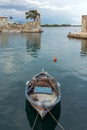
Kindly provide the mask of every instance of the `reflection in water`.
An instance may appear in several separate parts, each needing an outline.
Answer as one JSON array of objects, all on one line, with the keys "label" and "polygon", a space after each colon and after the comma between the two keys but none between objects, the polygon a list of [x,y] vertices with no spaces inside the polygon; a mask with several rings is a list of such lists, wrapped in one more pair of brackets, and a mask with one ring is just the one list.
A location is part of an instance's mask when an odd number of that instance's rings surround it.
[{"label": "reflection in water", "polygon": [[3,47],[5,46],[5,48],[8,44],[9,39],[8,34],[9,33],[0,33],[0,46]]},{"label": "reflection in water", "polygon": [[81,42],[81,54],[86,55],[87,55],[87,40],[86,39],[82,39]]},{"label": "reflection in water", "polygon": [[26,40],[27,52],[29,52],[31,55],[36,56],[37,56],[37,53],[40,48],[41,42],[41,33],[26,33],[25,35],[27,42]]},{"label": "reflection in water", "polygon": [[[36,58],[38,55],[38,51],[40,50],[41,38],[41,33],[31,33],[33,34],[29,33],[0,33],[0,63],[3,63],[4,72],[7,73],[11,73],[16,72],[20,70],[20,65],[18,63],[20,62],[22,66],[25,62],[27,64],[29,62],[34,58],[32,57]],[[25,51],[26,49],[27,53]]]},{"label": "reflection in water", "polygon": [[[43,120],[41,119],[40,114],[38,117],[35,125],[34,130],[54,130],[57,124],[51,115],[48,113]],[[30,104],[26,99],[25,109],[28,120],[31,127],[32,129],[36,116],[37,116],[37,112]],[[59,102],[51,111],[52,115],[53,114],[57,121],[59,120],[61,108],[61,102]]]}]

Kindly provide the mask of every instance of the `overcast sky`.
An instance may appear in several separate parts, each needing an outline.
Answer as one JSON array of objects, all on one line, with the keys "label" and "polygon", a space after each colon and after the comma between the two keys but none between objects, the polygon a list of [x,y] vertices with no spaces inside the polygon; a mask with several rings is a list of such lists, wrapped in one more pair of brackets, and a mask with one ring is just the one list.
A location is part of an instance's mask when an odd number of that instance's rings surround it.
[{"label": "overcast sky", "polygon": [[87,0],[82,0],[84,1],[80,0],[0,0],[0,16],[12,16],[14,20],[20,21],[25,20],[25,12],[29,10],[38,10],[36,11],[40,12],[41,16],[41,23],[44,24],[65,24],[63,23],[68,24],[81,24],[81,19],[82,15],[87,15]]}]

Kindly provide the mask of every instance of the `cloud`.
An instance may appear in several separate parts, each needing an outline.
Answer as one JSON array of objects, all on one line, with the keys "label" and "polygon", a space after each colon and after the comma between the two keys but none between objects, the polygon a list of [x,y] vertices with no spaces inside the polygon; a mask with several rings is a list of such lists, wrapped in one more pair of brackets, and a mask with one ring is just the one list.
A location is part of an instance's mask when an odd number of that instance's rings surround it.
[{"label": "cloud", "polygon": [[43,5],[43,6],[49,4],[49,2],[41,2],[38,0],[33,0],[35,1],[30,0],[26,0],[27,3],[32,4],[35,6],[38,6],[39,7]]},{"label": "cloud", "polygon": [[70,10],[70,7],[66,5],[62,6],[64,5],[60,6],[61,5],[56,6],[56,3],[54,4],[53,5],[54,1],[52,2],[53,1],[49,2],[41,2],[37,0],[34,1],[30,0],[26,0],[26,2],[32,5],[32,3],[34,7],[35,6],[42,9],[51,10],[57,11],[61,10],[59,11],[64,10]]},{"label": "cloud", "polygon": [[26,3],[22,3],[22,0],[20,3],[20,0],[16,1],[18,0],[15,0],[15,2],[9,0],[5,2],[5,0],[3,1],[4,0],[0,1],[0,8],[3,9],[14,9],[12,8],[19,10],[24,10],[26,7]]},{"label": "cloud", "polygon": [[81,15],[83,14],[87,14],[87,9],[86,4],[87,6],[87,0],[82,1],[76,0],[77,1],[69,0],[65,0],[67,1],[63,0],[62,1],[60,0],[43,0],[45,1],[41,0],[14,0],[16,1],[8,0],[0,0],[0,16],[11,16],[11,15],[17,19],[17,17],[22,19],[26,18],[25,17],[25,13],[27,10],[31,10],[34,9],[39,11],[41,15],[41,19],[42,23],[47,21],[48,23],[52,22],[52,23],[56,21],[56,24],[59,20],[61,24],[62,23],[67,22],[74,23],[78,23],[78,25],[81,21]]},{"label": "cloud", "polygon": [[70,7],[69,6],[65,6],[61,7],[56,6],[44,5],[46,6],[41,5],[41,6],[38,7],[40,8],[49,10],[58,11],[63,11],[66,10],[64,11],[70,10]]}]

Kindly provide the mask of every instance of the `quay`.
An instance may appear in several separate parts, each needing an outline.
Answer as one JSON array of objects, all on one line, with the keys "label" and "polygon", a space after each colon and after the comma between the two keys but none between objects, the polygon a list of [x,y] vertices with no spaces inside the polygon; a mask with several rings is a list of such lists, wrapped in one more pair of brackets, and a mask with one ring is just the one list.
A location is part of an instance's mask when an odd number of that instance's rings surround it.
[{"label": "quay", "polygon": [[83,39],[81,38],[86,39],[87,39],[87,32],[72,32],[74,33],[69,32],[67,36],[67,37],[72,38],[76,38]]}]

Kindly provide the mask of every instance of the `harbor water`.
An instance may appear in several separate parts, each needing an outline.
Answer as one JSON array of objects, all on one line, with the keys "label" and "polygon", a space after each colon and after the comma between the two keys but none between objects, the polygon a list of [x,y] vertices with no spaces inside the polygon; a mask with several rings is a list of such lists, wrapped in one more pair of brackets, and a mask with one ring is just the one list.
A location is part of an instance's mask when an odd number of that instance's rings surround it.
[{"label": "harbor water", "polygon": [[[58,120],[66,130],[87,130],[87,40],[83,39],[76,39],[68,38],[67,35],[70,32],[75,31],[79,31],[82,29],[79,27],[45,27],[41,29],[43,29],[44,33],[0,33],[0,130],[31,130],[33,123],[30,123],[35,119],[33,110],[29,109],[31,108],[26,100],[25,93],[25,85],[27,80],[31,79],[31,77],[40,72],[43,68],[50,74],[60,83],[62,96],[61,99],[61,109],[55,108],[53,113]],[[46,123],[43,129],[43,122],[38,118],[40,121],[35,124],[39,126],[37,126],[36,130],[52,130],[50,129],[58,130],[62,129],[54,122],[50,122],[51,116],[47,116],[48,123]],[[56,56],[57,60],[55,63],[53,60]],[[50,123],[51,128],[49,126]]]}]

